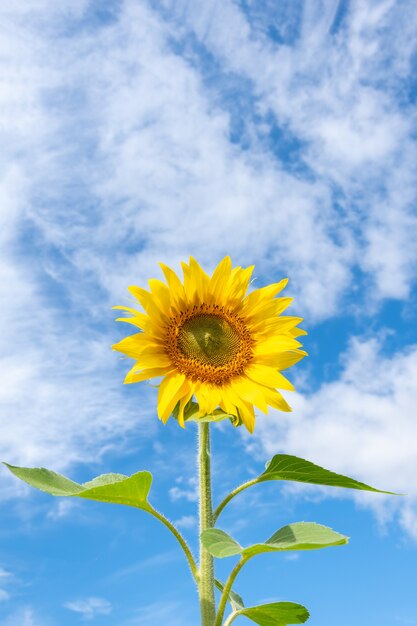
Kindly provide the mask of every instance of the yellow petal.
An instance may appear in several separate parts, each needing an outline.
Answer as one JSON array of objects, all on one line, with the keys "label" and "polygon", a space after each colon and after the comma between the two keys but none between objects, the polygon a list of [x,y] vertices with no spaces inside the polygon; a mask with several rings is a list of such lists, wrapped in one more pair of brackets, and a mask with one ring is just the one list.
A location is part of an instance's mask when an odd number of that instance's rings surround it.
[{"label": "yellow petal", "polygon": [[285,288],[288,282],[288,279],[284,279],[279,282],[257,289],[248,294],[244,300],[242,304],[243,309],[250,310],[259,305],[271,300],[273,298]]},{"label": "yellow petal", "polygon": [[220,405],[223,410],[231,415],[237,415],[238,413],[235,402],[239,402],[239,398],[231,391],[230,387],[220,387],[221,400]]},{"label": "yellow petal", "polygon": [[166,354],[162,353],[146,353],[140,355],[138,360],[141,365],[143,369],[149,369],[159,367],[169,367],[173,365],[170,359]]},{"label": "yellow petal", "polygon": [[302,350],[298,350],[296,351],[291,351],[281,352],[273,354],[267,355],[258,355],[256,358],[256,362],[264,365],[268,365],[277,369],[281,371],[286,369],[290,367],[298,362],[308,354]]},{"label": "yellow petal", "polygon": [[281,394],[277,391],[272,389],[266,388],[265,396],[268,403],[271,407],[278,409],[285,412],[291,412],[292,410]]},{"label": "yellow petal", "polygon": [[243,423],[246,427],[250,433],[253,433],[255,425],[255,418],[254,407],[249,403],[242,401],[239,406],[239,413]]},{"label": "yellow petal", "polygon": [[204,415],[208,415],[213,413],[215,409],[220,405],[221,398],[218,386],[207,384],[202,383],[196,392],[196,397],[201,411]]},{"label": "yellow petal", "polygon": [[[264,388],[245,377],[243,377],[232,385],[241,399],[254,405],[267,415],[268,411],[268,405],[265,398]],[[241,404],[237,404],[238,409]]]},{"label": "yellow petal", "polygon": [[231,283],[227,297],[228,306],[236,307],[241,306],[241,302],[247,291],[248,287],[254,267],[255,266],[251,266],[244,269],[240,267],[235,268],[232,272]]},{"label": "yellow petal", "polygon": [[171,306],[170,291],[168,287],[161,281],[157,279],[150,279],[148,282],[152,296],[153,298],[157,300],[159,305],[159,309],[167,314],[169,313]]},{"label": "yellow petal", "polygon": [[137,359],[142,352],[144,348],[150,344],[149,338],[143,333],[138,333],[126,337],[119,342],[113,345],[112,348],[117,351],[121,352],[133,358]]},{"label": "yellow petal", "polygon": [[181,427],[185,429],[184,412],[185,407],[191,398],[193,394],[192,390],[189,390],[180,400],[179,410],[178,415],[178,421]]},{"label": "yellow petal", "polygon": [[193,257],[190,257],[189,264],[191,278],[200,302],[207,302],[207,297],[210,280],[209,276],[204,271],[198,263]]},{"label": "yellow petal", "polygon": [[158,398],[158,405],[157,410],[159,419],[166,422],[182,394],[181,392],[185,379],[185,374],[179,374],[168,375],[161,383],[159,387]]},{"label": "yellow petal", "polygon": [[282,297],[267,301],[261,303],[246,312],[245,313],[246,317],[254,323],[258,322],[270,317],[280,315],[292,302],[294,298],[286,297],[287,298]]},{"label": "yellow petal", "polygon": [[184,279],[184,290],[186,298],[187,305],[192,305],[196,304],[198,299],[197,288],[196,284],[194,282],[191,270],[189,266],[184,262],[181,263]]},{"label": "yellow petal", "polygon": [[276,333],[280,334],[283,333],[289,333],[293,330],[295,326],[303,321],[303,318],[298,317],[282,316],[278,317],[274,316],[251,324],[252,332],[263,334],[267,333],[271,334]]},{"label": "yellow petal", "polygon": [[168,318],[166,312],[161,309],[161,303],[154,297],[151,296],[153,295],[142,288],[135,286],[131,286],[127,288],[131,294],[138,300],[151,319],[155,320],[157,323],[161,323],[165,324],[168,322]]},{"label": "yellow petal", "polygon": [[226,290],[228,286],[231,274],[232,268],[232,263],[230,257],[226,256],[218,265],[214,271],[212,276],[210,280],[209,290],[213,301],[219,304],[222,302],[222,292]]},{"label": "yellow petal", "polygon": [[290,332],[293,337],[302,336],[304,336],[308,334],[304,329],[299,328],[295,328],[290,330]]},{"label": "yellow petal", "polygon": [[245,374],[252,380],[268,387],[278,388],[287,390],[294,391],[293,385],[279,372],[271,367],[261,364],[253,364],[246,369]]},{"label": "yellow petal", "polygon": [[177,307],[181,305],[185,300],[184,287],[176,273],[170,268],[164,264],[160,262],[160,266],[163,272],[169,288],[171,291],[173,301],[174,300]]},{"label": "yellow petal", "polygon": [[295,339],[289,336],[283,335],[279,336],[275,336],[256,343],[253,348],[253,352],[256,357],[261,355],[272,354],[286,351],[295,349],[301,347],[301,343]]},{"label": "yellow petal", "polygon": [[168,374],[173,369],[169,367],[160,367],[144,369],[141,364],[137,363],[128,373],[125,377],[124,384],[130,384],[140,382],[154,378],[164,376]]}]

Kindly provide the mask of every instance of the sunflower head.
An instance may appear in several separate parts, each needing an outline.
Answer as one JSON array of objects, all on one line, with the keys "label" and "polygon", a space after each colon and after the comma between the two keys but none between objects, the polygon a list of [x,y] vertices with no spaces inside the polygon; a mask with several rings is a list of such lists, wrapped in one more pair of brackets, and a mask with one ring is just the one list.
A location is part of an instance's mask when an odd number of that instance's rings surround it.
[{"label": "sunflower head", "polygon": [[192,257],[188,264],[182,263],[184,278],[182,283],[171,268],[161,263],[166,282],[155,279],[149,280],[149,291],[135,286],[128,288],[142,306],[142,311],[120,306],[130,316],[117,319],[137,327],[140,331],[115,344],[113,348],[134,359],[135,363],[126,376],[125,383],[139,382],[157,377],[161,378],[158,396],[158,417],[165,422],[174,411],[179,423],[183,426],[184,420],[192,416],[196,419],[217,419],[222,415],[228,415],[235,424],[243,423],[252,433],[255,425],[255,407],[266,413],[270,407],[286,411],[292,410],[277,389],[294,390],[293,385],[280,373],[307,355],[297,338],[307,333],[297,326],[303,319],[281,315],[293,299],[277,296],[287,284],[287,279],[247,293],[253,268],[232,267],[230,257],[224,257],[210,277]]}]

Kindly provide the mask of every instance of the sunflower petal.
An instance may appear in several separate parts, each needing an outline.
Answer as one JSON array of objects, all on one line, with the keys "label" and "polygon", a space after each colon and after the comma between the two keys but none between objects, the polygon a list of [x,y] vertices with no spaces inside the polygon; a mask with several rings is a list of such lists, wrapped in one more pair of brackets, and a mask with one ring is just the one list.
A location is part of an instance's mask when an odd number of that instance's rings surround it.
[{"label": "sunflower petal", "polygon": [[290,367],[298,362],[308,354],[302,350],[298,350],[296,351],[289,351],[281,352],[273,354],[265,355],[258,355],[256,359],[257,363],[270,366],[281,371],[286,369]]},{"label": "sunflower petal", "polygon": [[221,296],[223,291],[227,290],[232,270],[232,263],[230,257],[226,256],[218,265],[214,271],[210,281],[209,287],[211,296],[214,302],[221,302]]},{"label": "sunflower petal", "polygon": [[124,384],[129,384],[141,382],[147,380],[158,377],[165,376],[173,370],[169,367],[159,367],[143,369],[141,365],[135,364],[125,377]]},{"label": "sunflower petal", "polygon": [[258,364],[252,364],[245,372],[250,379],[265,386],[270,387],[293,391],[295,390],[293,385],[278,371],[266,365]]},{"label": "sunflower petal", "polygon": [[178,374],[169,375],[162,381],[159,387],[158,400],[158,416],[162,421],[166,422],[167,420],[181,396],[181,392],[185,379],[185,375],[177,373]]},{"label": "sunflower petal", "polygon": [[239,414],[241,418],[243,423],[246,427],[250,433],[253,433],[255,425],[255,414],[253,405],[242,400],[239,405]]}]

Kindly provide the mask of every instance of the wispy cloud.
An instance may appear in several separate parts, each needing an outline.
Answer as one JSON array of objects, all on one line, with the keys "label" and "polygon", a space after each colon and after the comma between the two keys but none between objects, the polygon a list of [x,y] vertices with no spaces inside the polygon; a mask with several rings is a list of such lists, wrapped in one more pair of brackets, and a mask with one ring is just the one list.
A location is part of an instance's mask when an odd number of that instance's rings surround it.
[{"label": "wispy cloud", "polygon": [[163,603],[161,602],[150,604],[137,611],[136,615],[123,624],[122,626],[151,626],[156,623],[162,623],[166,626],[184,626],[190,623],[188,610],[176,602],[167,601]]},{"label": "wispy cloud", "polygon": [[106,578],[106,581],[112,582],[124,578],[131,577],[141,571],[150,569],[151,568],[160,568],[179,559],[179,554],[177,550],[162,552],[155,555],[141,560],[115,571]]},{"label": "wispy cloud", "polygon": [[1,567],[0,568],[0,602],[5,602],[9,600],[11,596],[10,591],[6,587],[12,582],[13,578],[13,574],[9,571]]},{"label": "wispy cloud", "polygon": [[112,609],[111,603],[105,599],[96,597],[88,597],[90,598],[76,600],[67,602],[64,606],[69,610],[81,614],[84,619],[89,620],[101,615],[107,615],[111,613]]},{"label": "wispy cloud", "polygon": [[25,607],[16,610],[8,615],[3,622],[3,626],[55,626],[54,622],[48,619],[45,619],[36,614],[36,612],[30,607]]}]

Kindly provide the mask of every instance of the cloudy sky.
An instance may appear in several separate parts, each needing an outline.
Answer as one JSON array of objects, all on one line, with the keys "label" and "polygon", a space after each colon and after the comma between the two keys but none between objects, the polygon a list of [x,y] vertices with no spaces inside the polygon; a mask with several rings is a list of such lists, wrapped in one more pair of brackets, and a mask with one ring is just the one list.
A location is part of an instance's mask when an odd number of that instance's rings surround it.
[{"label": "cloudy sky", "polygon": [[[195,428],[180,431],[173,421],[164,428],[155,417],[155,389],[145,385],[122,386],[128,364],[109,348],[127,332],[114,324],[112,305],[131,303],[126,287],[159,275],[158,260],[176,267],[192,253],[210,272],[226,253],[239,265],[254,264],[257,287],[288,275],[294,313],[305,318],[309,356],[291,372],[298,393],[288,395],[294,413],[259,416],[253,437],[224,424],[214,430],[216,498],[262,469],[264,462],[278,451],[295,454],[407,497],[363,496],[326,489],[260,486],[235,499],[220,525],[246,545],[267,537],[284,524],[305,519],[326,524],[351,537],[350,546],[288,558],[267,555],[251,563],[235,584],[247,604],[278,599],[304,603],[312,611],[311,626],[417,625],[414,577],[417,552],[417,215],[417,151],[416,96],[417,23],[414,0],[239,0],[20,0],[0,6],[0,249],[0,376],[0,457],[14,464],[47,466],[82,481],[106,471],[129,473],[145,468],[154,472],[153,502],[175,520],[195,546]],[[198,623],[197,599],[186,567],[171,537],[143,512],[98,504],[58,500],[27,490],[3,469],[0,476],[0,621],[5,626],[71,626],[87,623],[109,626],[187,626]],[[219,577],[224,577],[232,559],[220,564]]]}]

